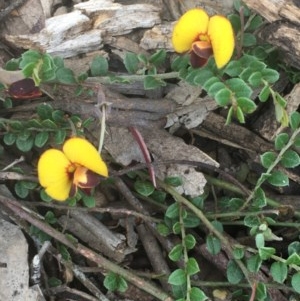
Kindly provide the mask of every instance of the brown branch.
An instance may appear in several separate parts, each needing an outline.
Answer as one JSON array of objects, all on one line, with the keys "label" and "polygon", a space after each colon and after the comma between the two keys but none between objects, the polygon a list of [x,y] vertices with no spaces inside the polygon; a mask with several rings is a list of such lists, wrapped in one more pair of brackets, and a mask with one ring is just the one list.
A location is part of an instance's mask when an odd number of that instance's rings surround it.
[{"label": "brown branch", "polygon": [[92,261],[104,269],[110,271],[119,275],[134,285],[160,300],[165,301],[171,301],[173,300],[170,296],[150,282],[143,279],[137,276],[132,272],[123,268],[116,264],[108,260],[101,255],[80,244],[74,244],[69,240],[67,239],[65,235],[56,230],[46,223],[39,219],[38,219],[28,212],[16,201],[12,199],[0,196],[0,203],[4,206],[8,208],[21,218],[27,221],[44,232],[60,242],[77,253]]}]

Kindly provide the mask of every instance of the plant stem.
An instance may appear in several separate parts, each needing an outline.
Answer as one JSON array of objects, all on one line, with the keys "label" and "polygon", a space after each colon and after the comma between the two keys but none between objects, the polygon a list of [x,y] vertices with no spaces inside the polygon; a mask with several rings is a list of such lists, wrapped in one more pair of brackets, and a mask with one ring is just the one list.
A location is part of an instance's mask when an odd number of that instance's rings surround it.
[{"label": "plant stem", "polygon": [[[294,143],[296,139],[296,138],[300,133],[300,128],[299,128],[294,131],[287,144],[283,147],[274,161],[269,167],[266,172],[265,175],[270,175],[273,170],[280,162],[284,154]],[[257,191],[259,189],[266,179],[265,178],[261,180],[260,179],[258,180],[255,187],[250,194],[247,199],[243,206],[238,210],[241,211],[246,208],[246,207],[253,198],[254,198],[255,194]]]},{"label": "plant stem", "polygon": [[[188,252],[185,243],[185,239],[186,235],[185,230],[183,218],[183,208],[182,203],[179,203],[179,219],[181,231],[181,236],[183,251],[183,255],[185,267],[187,267],[188,261]],[[186,299],[185,301],[190,301],[190,300],[191,280],[189,275],[187,273],[186,276],[186,283],[187,281],[186,288],[187,288]]]},{"label": "plant stem", "polygon": [[[231,244],[211,223],[200,209],[198,208],[187,199],[185,198],[180,194],[173,188],[170,186],[159,180],[158,179],[158,183],[160,187],[161,187],[167,192],[171,195],[172,195],[175,200],[180,203],[183,204],[196,214],[197,216],[211,233],[215,235],[221,242],[222,243],[225,250],[232,259],[233,257],[232,253],[233,253]],[[242,271],[245,277],[251,286],[252,287],[254,283],[254,282],[251,278],[247,269],[241,260],[236,260],[235,258],[235,260],[239,267]]]},{"label": "plant stem", "polygon": [[160,300],[163,301],[172,301],[173,299],[166,293],[150,282],[143,279],[139,277],[129,270],[123,268],[117,264],[110,261],[98,253],[95,252],[90,249],[79,243],[75,244],[72,242],[62,233],[53,228],[49,225],[31,214],[16,201],[2,196],[0,196],[0,203],[5,207],[14,212],[18,216],[27,221],[63,244],[77,253],[81,255],[87,259],[92,261],[105,270],[113,272],[119,275],[134,285]]},{"label": "plant stem", "polygon": [[[142,81],[146,78],[144,74],[138,75],[134,74],[130,74],[128,75],[124,75],[116,76],[115,79],[111,76],[97,77],[91,77],[86,80],[87,83],[107,84],[111,84],[115,81],[121,81],[119,82],[125,81],[129,82]],[[154,77],[160,79],[166,79],[179,78],[179,72],[168,72],[170,73],[155,74]]]}]

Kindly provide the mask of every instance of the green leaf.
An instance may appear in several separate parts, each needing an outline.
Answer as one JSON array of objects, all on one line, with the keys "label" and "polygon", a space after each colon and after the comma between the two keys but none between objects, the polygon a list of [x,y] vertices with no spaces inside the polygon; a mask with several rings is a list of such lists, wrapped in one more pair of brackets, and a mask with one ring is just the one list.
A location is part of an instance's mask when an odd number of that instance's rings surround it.
[{"label": "green leaf", "polygon": [[42,121],[42,125],[44,128],[53,129],[57,129],[57,125],[51,120],[49,119],[44,120]]},{"label": "green leaf", "polygon": [[291,283],[294,290],[298,293],[300,293],[300,272],[296,272],[298,273],[295,273],[292,277]]},{"label": "green leaf", "polygon": [[232,60],[234,61],[230,61],[226,66],[224,70],[224,73],[228,74],[231,77],[235,77],[240,75],[240,74],[243,70],[243,68],[240,61]]},{"label": "green leaf", "polygon": [[14,144],[17,138],[17,135],[13,133],[12,133],[9,132],[5,134],[3,140],[5,144],[9,146]]},{"label": "green leaf", "polygon": [[189,66],[189,62],[190,60],[188,55],[179,55],[181,56],[177,56],[172,62],[171,65],[171,69],[174,71],[179,71],[183,69],[185,69]]},{"label": "green leaf", "polygon": [[275,94],[275,101],[281,108],[285,108],[287,104],[287,102],[285,98],[281,96],[277,91]]},{"label": "green leaf", "polygon": [[153,193],[155,189],[152,183],[148,181],[144,181],[138,180],[134,183],[134,187],[136,191],[140,194],[144,196],[149,196]]},{"label": "green leaf", "polygon": [[190,301],[204,301],[208,299],[208,298],[202,290],[197,287],[192,287],[190,290]]},{"label": "green leaf", "polygon": [[254,215],[249,215],[244,218],[244,224],[245,226],[250,227],[259,226],[260,224],[260,220],[258,216]]},{"label": "green leaf", "polygon": [[239,16],[236,14],[231,14],[227,16],[227,17],[230,21],[234,30],[235,33],[238,33],[240,31],[241,27],[241,23],[240,16]]},{"label": "green leaf", "polygon": [[55,56],[54,58],[53,56],[53,61],[54,65],[58,68],[64,67],[64,59],[61,57]]},{"label": "green leaf", "polygon": [[73,84],[77,83],[74,73],[71,69],[67,68],[59,68],[56,72],[56,77],[59,82],[65,84]]},{"label": "green leaf", "polygon": [[108,63],[107,59],[101,56],[98,55],[94,57],[91,63],[91,75],[94,77],[99,76],[103,76],[107,75],[108,71]]},{"label": "green leaf", "polygon": [[231,102],[231,95],[232,95],[230,90],[226,88],[219,90],[214,96],[215,99],[218,105],[222,106],[226,106],[230,104]]},{"label": "green leaf", "polygon": [[291,255],[294,253],[298,253],[296,254],[300,255],[300,243],[299,241],[295,241],[291,243],[290,243],[288,247],[288,254]]},{"label": "green leaf", "polygon": [[243,258],[245,254],[245,252],[244,248],[240,247],[234,247],[233,252],[234,259],[238,259],[239,260]]},{"label": "green leaf", "polygon": [[[36,62],[33,62],[29,63],[22,68],[23,75],[27,78],[32,77],[36,66]],[[38,84],[40,83],[40,79],[38,75],[36,77],[37,81],[34,81]]]},{"label": "green leaf", "polygon": [[70,253],[69,253],[67,248],[63,245],[62,244],[58,244],[58,247],[57,245],[60,255],[61,253],[62,258],[67,261],[71,261],[71,257]]},{"label": "green leaf", "polygon": [[300,123],[300,113],[296,111],[295,111],[293,112],[292,112],[289,118],[290,125],[293,131],[295,131],[298,127],[299,129]]},{"label": "green leaf", "polygon": [[51,277],[49,278],[48,278],[47,282],[50,288],[51,287],[57,287],[61,285],[62,285],[62,281],[59,279],[55,277]]},{"label": "green leaf", "polygon": [[191,257],[189,258],[188,259],[188,260],[186,264],[186,272],[188,276],[189,274],[189,276],[197,274],[200,270],[199,266],[195,258]]},{"label": "green leaf", "polygon": [[207,92],[209,96],[214,97],[220,90],[225,89],[226,89],[225,84],[221,82],[217,82],[210,86],[210,87]]},{"label": "green leaf", "polygon": [[253,208],[261,209],[267,205],[267,202],[265,194],[263,189],[259,188],[258,188],[255,193],[254,198],[252,204]]},{"label": "green leaf", "polygon": [[211,222],[212,225],[215,229],[221,233],[224,231],[222,223],[216,220],[215,220]]},{"label": "green leaf", "polygon": [[169,253],[168,256],[171,260],[175,262],[178,261],[182,258],[183,254],[183,248],[182,244],[178,244],[176,245],[175,245]]},{"label": "green leaf", "polygon": [[17,138],[16,143],[17,148],[20,150],[24,152],[27,152],[31,150],[33,146],[34,142],[34,140],[33,136],[30,135],[28,138],[24,139],[25,138],[21,135],[20,134]]},{"label": "green leaf", "polygon": [[227,268],[226,272],[228,281],[232,284],[238,284],[244,277],[243,273],[237,264],[235,260],[229,260],[227,267]]},{"label": "green leaf", "polygon": [[206,238],[206,246],[208,251],[213,255],[217,255],[221,250],[221,243],[219,239],[211,234],[208,234]]},{"label": "green leaf", "polygon": [[289,178],[285,174],[280,171],[274,171],[271,175],[267,180],[269,183],[277,187],[289,186]]},{"label": "green leaf", "polygon": [[168,283],[172,284],[173,285],[182,285],[186,283],[186,275],[183,269],[175,269],[170,275],[168,279]]},{"label": "green leaf", "polygon": [[40,192],[40,196],[41,200],[48,203],[52,201],[52,198],[46,193],[44,189],[41,189]]},{"label": "green leaf", "polygon": [[240,0],[236,0],[233,2],[235,10],[240,13],[244,12],[243,13],[244,16],[249,16],[251,12],[250,11],[248,7],[241,1]]},{"label": "green leaf", "polygon": [[274,143],[275,147],[276,150],[280,150],[288,143],[289,139],[289,135],[286,133],[281,133],[276,136],[275,141]]},{"label": "green leaf", "polygon": [[261,16],[259,15],[255,15],[250,22],[249,26],[247,28],[248,30],[253,31],[257,29],[263,24],[263,20]]},{"label": "green leaf", "polygon": [[270,257],[276,253],[276,249],[271,247],[261,247],[263,248],[259,248],[259,256],[260,256],[262,260],[266,260],[270,258]]},{"label": "green leaf", "polygon": [[270,151],[268,152],[263,153],[260,157],[261,162],[264,168],[268,169],[275,161],[277,157],[276,153]]},{"label": "green leaf", "polygon": [[268,296],[266,286],[264,283],[260,282],[257,284],[256,293],[256,297],[257,301],[267,301]]},{"label": "green leaf", "polygon": [[164,180],[165,183],[174,187],[177,187],[182,185],[183,183],[181,177],[173,176],[169,176],[171,177],[166,177]]},{"label": "green leaf", "polygon": [[157,202],[160,203],[164,203],[166,199],[167,194],[164,191],[156,190],[151,194],[151,198]]},{"label": "green leaf", "polygon": [[28,196],[29,192],[29,191],[25,186],[23,181],[20,181],[16,182],[16,183],[14,187],[15,192],[18,196],[18,197],[22,198],[26,198]]},{"label": "green leaf", "polygon": [[261,266],[262,262],[262,260],[258,254],[252,256],[248,258],[247,259],[247,267],[249,271],[253,273],[257,273],[259,270]]},{"label": "green leaf", "polygon": [[186,218],[185,216],[183,220],[184,224],[184,227],[189,228],[194,228],[200,225],[200,221],[198,217],[193,213],[192,212],[188,212],[186,216]]},{"label": "green leaf", "polygon": [[44,146],[47,142],[49,138],[49,133],[47,132],[39,132],[35,137],[34,142],[35,146],[40,147],[40,148]]},{"label": "green leaf", "polygon": [[142,53],[137,55],[138,60],[146,66],[148,63],[148,59],[146,55]]},{"label": "green leaf", "polygon": [[254,87],[259,87],[262,83],[262,73],[258,71],[256,72],[254,72],[248,79],[249,83]]},{"label": "green leaf", "polygon": [[83,202],[85,207],[90,208],[94,208],[96,203],[95,198],[94,196],[90,195],[84,195],[82,196],[82,200]]},{"label": "green leaf", "polygon": [[253,49],[252,48],[252,53],[257,59],[262,60],[263,60],[263,61],[267,59],[268,55],[269,55],[266,50],[263,46],[258,46]]},{"label": "green leaf", "polygon": [[63,144],[64,140],[65,141],[67,133],[66,130],[63,129],[59,129],[55,132],[54,137],[54,143],[58,145]]},{"label": "green leaf", "polygon": [[124,59],[124,64],[126,69],[130,74],[134,74],[138,71],[139,67],[139,60],[136,54],[131,52],[127,52]]},{"label": "green leaf", "polygon": [[245,117],[242,109],[240,108],[242,107],[237,106],[236,109],[236,116],[239,122],[241,123],[245,123]]},{"label": "green leaf", "polygon": [[159,233],[161,235],[165,237],[166,236],[170,234],[171,232],[169,228],[166,224],[162,223],[158,223],[160,224],[157,224],[156,229]]},{"label": "green leaf", "polygon": [[271,275],[275,281],[282,284],[286,280],[288,269],[286,264],[282,262],[276,262],[272,263],[270,270]]},{"label": "green leaf", "polygon": [[250,33],[244,33],[243,40],[243,46],[246,47],[250,47],[256,45],[257,43],[255,35]]},{"label": "green leaf", "polygon": [[179,221],[175,223],[174,224],[172,228],[172,230],[174,234],[178,234],[182,232],[181,231],[182,226],[180,222]]},{"label": "green leaf", "polygon": [[59,110],[54,110],[51,115],[53,120],[53,121],[58,122],[64,122],[65,120],[65,113],[63,111]]},{"label": "green leaf", "polygon": [[10,127],[14,130],[20,131],[24,129],[24,125],[19,121],[13,121],[10,125]]},{"label": "green leaf", "polygon": [[231,122],[234,111],[234,110],[233,106],[231,106],[228,111],[225,125],[229,125]]},{"label": "green leaf", "polygon": [[295,265],[299,266],[300,264],[300,258],[299,254],[295,253],[292,254],[287,258],[285,263],[288,265],[294,264]]},{"label": "green leaf", "polygon": [[42,54],[39,52],[35,50],[29,50],[25,52],[21,55],[20,68],[22,69],[29,63],[37,63],[41,58],[42,60]]},{"label": "green leaf", "polygon": [[56,75],[55,74],[56,67],[54,63],[53,58],[48,54],[43,54],[42,61],[42,66],[41,66],[39,71],[39,75],[42,81],[49,81],[54,80]]},{"label": "green leaf", "polygon": [[258,96],[259,100],[262,102],[266,102],[268,99],[270,95],[271,91],[269,86],[267,85],[265,85],[263,89],[260,92]]},{"label": "green leaf", "polygon": [[264,247],[265,243],[265,239],[263,233],[258,233],[257,235],[256,233],[255,239],[256,247],[259,249]]},{"label": "green leaf", "polygon": [[176,202],[172,204],[167,208],[165,215],[167,217],[171,219],[174,219],[179,217],[179,207],[177,202]]},{"label": "green leaf", "polygon": [[112,272],[109,272],[106,276],[103,283],[106,289],[107,289],[110,291],[115,291],[124,292],[127,290],[128,286],[126,280],[122,277]]},{"label": "green leaf", "polygon": [[55,224],[57,221],[57,219],[52,211],[47,211],[45,215],[45,221],[49,224]]},{"label": "green leaf", "polygon": [[184,243],[187,250],[190,250],[194,248],[196,244],[196,240],[194,236],[191,234],[187,234],[184,239]]},{"label": "green leaf", "polygon": [[253,102],[250,98],[244,97],[239,97],[238,99],[237,97],[237,102],[238,106],[242,109],[243,113],[249,114],[255,111],[257,107],[254,101]]},{"label": "green leaf", "polygon": [[280,163],[286,168],[293,168],[297,167],[300,163],[300,158],[298,154],[298,153],[293,150],[287,150],[282,156]]},{"label": "green leaf", "polygon": [[278,71],[268,68],[265,68],[267,69],[262,70],[262,75],[263,79],[269,83],[274,83],[278,81],[280,76],[278,72]]},{"label": "green leaf", "polygon": [[204,86],[202,86],[205,91],[208,91],[213,84],[221,82],[219,78],[214,76],[213,77],[206,79],[205,83],[202,85]]},{"label": "green leaf", "polygon": [[40,118],[40,119],[44,120],[49,119],[53,118],[52,117],[53,108],[48,104],[42,104],[37,107],[37,113]]},{"label": "green leaf", "polygon": [[233,78],[225,81],[225,83],[230,90],[234,93],[237,98],[239,97],[243,97],[250,98],[252,93],[252,89],[247,85],[245,81],[239,78]]},{"label": "green leaf", "polygon": [[164,86],[166,86],[166,82],[163,81],[163,80],[150,75],[146,75],[144,79],[144,88],[145,90],[154,89]]},{"label": "green leaf", "polygon": [[166,51],[164,49],[160,49],[150,56],[149,61],[152,65],[153,64],[158,67],[162,65],[165,61],[166,57]]}]

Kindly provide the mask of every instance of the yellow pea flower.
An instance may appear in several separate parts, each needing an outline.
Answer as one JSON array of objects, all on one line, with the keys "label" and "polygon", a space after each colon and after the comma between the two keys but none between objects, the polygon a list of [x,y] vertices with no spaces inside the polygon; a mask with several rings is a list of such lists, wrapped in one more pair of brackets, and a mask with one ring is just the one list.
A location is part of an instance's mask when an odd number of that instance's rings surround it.
[{"label": "yellow pea flower", "polygon": [[64,143],[62,151],[61,150],[53,149],[46,150],[41,156],[37,165],[39,182],[49,196],[58,201],[65,201],[70,196],[75,195],[78,187],[84,189],[89,190],[94,187],[99,183],[99,175],[106,177],[108,176],[108,169],[97,150],[92,144],[83,138],[75,137],[69,139]]},{"label": "yellow pea flower", "polygon": [[172,42],[175,51],[179,53],[190,52],[191,65],[194,67],[202,67],[207,61],[212,54],[214,56],[217,67],[221,68],[228,63],[233,53],[235,44],[233,28],[229,20],[225,17],[220,15],[216,15],[210,18],[205,11],[199,8],[195,8],[188,11],[180,18],[173,29]]}]

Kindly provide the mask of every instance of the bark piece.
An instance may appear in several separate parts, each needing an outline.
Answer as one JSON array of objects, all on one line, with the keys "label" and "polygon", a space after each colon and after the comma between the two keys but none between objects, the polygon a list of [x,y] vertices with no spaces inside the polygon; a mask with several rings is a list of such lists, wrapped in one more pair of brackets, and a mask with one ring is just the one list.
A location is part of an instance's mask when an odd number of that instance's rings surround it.
[{"label": "bark piece", "polygon": [[93,21],[93,27],[104,31],[106,35],[123,35],[128,33],[137,28],[148,28],[153,26],[161,22],[159,14],[160,9],[154,6],[147,4],[143,4],[123,5],[116,3],[109,4],[103,5],[101,2],[103,1],[90,1],[75,5],[75,8],[84,11]]},{"label": "bark piece", "polygon": [[119,262],[123,261],[126,255],[131,253],[135,251],[135,249],[126,246],[126,240],[125,236],[115,233],[111,231],[97,219],[91,215],[86,213],[73,211],[70,214],[70,218],[63,216],[59,218],[60,223],[66,227],[66,229],[85,242],[91,247],[99,251],[105,255]]},{"label": "bark piece", "polygon": [[269,43],[278,47],[284,52],[284,60],[289,64],[296,68],[300,69],[300,64],[299,60],[300,52],[300,38],[299,25],[294,25],[291,23],[272,23],[264,28],[260,35],[263,40],[269,42]]},{"label": "bark piece", "polygon": [[[8,34],[14,35],[27,34],[31,34],[39,32],[45,25],[45,17],[42,5],[41,6],[40,0],[27,0],[24,4],[14,10],[5,20],[1,22],[1,35]],[[10,3],[11,1],[6,2]]]},{"label": "bark piece", "polygon": [[[280,133],[284,129],[280,125],[276,120],[274,103],[270,103],[268,108],[257,120],[254,125],[255,131],[259,133],[262,137],[269,141],[273,141],[276,135]],[[300,105],[300,85],[299,83],[294,86],[291,92],[285,96],[287,102],[286,110],[289,116],[292,112],[297,110]]]},{"label": "bark piece", "polygon": [[171,22],[173,23],[166,23],[154,26],[154,27],[148,30],[146,30],[141,40],[140,45],[143,49],[149,50],[154,49],[164,49],[168,51],[173,51],[173,47],[171,41],[171,36],[173,28],[175,23]]},{"label": "bark piece", "polygon": [[[299,31],[300,17],[300,7],[298,1],[272,0],[264,0],[260,1],[250,0],[244,0],[248,7],[264,17],[271,24],[262,29],[260,35],[263,40],[277,46],[284,51],[285,60],[294,67],[300,69],[300,64],[298,58],[300,54],[300,35]],[[278,21],[285,21],[283,22],[276,22]]]},{"label": "bark piece", "polygon": [[[90,19],[79,11],[75,11],[68,14],[53,17],[46,20],[46,24],[45,28],[38,33],[30,35],[5,35],[6,40],[14,44],[18,47],[29,49],[38,49],[42,51],[47,52],[49,48],[57,46],[62,43],[66,40],[70,40],[91,27]],[[74,43],[73,47],[75,48],[78,46]]]},{"label": "bark piece", "polygon": [[[140,128],[141,133],[145,141],[147,146],[155,161],[173,160],[188,160],[204,162],[218,167],[218,163],[200,150],[193,146],[185,144],[183,140],[173,136],[166,131],[158,128],[157,129],[149,128]],[[106,148],[117,162],[126,166],[133,161],[140,162],[145,162],[136,141],[132,137],[127,129],[123,128],[110,127],[109,130],[110,135],[106,137],[105,146]],[[180,193],[184,193],[188,195],[195,196],[202,194],[206,181],[202,173],[197,171],[193,167],[189,166],[173,164],[155,166],[156,176],[162,179],[168,176],[177,176],[182,177],[183,185],[177,188]]]},{"label": "bark piece", "polygon": [[0,300],[12,300],[17,301],[30,300],[34,301],[41,300],[41,301],[45,300],[40,291],[28,287],[29,281],[29,270],[27,258],[28,256],[28,244],[22,232],[19,227],[1,219],[0,222],[0,261],[4,266],[0,266]]}]

